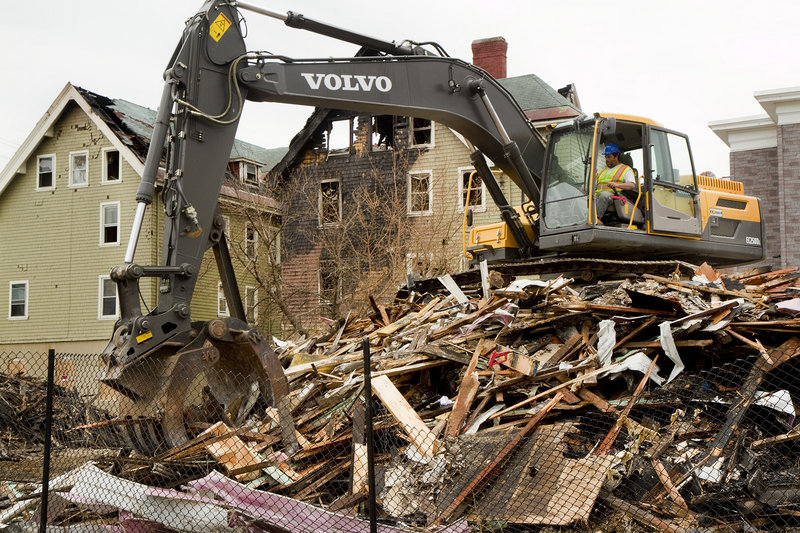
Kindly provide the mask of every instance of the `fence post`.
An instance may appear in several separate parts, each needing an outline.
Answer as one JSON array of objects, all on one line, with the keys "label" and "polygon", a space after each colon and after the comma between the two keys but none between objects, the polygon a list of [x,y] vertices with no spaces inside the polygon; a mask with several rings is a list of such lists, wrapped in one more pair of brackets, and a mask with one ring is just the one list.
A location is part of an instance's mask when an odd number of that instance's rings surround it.
[{"label": "fence post", "polygon": [[42,473],[42,487],[41,508],[39,530],[40,533],[46,533],[48,509],[50,456],[51,450],[51,437],[54,385],[54,377],[55,353],[54,349],[48,349],[48,356],[47,379],[44,436],[44,445]]},{"label": "fence post", "polygon": [[370,361],[370,348],[369,339],[365,337],[362,342],[364,377],[365,430],[367,454],[368,505],[370,528],[370,533],[377,533],[376,496],[376,487],[374,465],[373,415],[372,404],[371,374]]}]

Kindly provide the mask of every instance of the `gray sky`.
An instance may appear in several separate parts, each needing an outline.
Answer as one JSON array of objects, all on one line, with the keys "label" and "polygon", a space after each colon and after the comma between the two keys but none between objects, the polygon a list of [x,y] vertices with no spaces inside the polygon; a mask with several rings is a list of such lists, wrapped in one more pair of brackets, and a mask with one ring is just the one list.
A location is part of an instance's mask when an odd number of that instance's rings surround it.
[{"label": "gray sky", "polygon": [[[475,39],[502,35],[508,42],[508,76],[535,73],[555,88],[574,82],[585,112],[603,111],[642,115],[690,135],[697,171],[711,170],[721,177],[728,174],[728,148],[707,126],[708,122],[765,113],[752,96],[755,91],[800,86],[796,55],[800,47],[800,2],[793,0],[742,1],[738,0],[599,1],[593,0],[407,0],[398,3],[357,0],[248,0],[273,11],[301,13],[307,17],[385,40],[437,41],[453,56],[471,61],[470,43]],[[2,1],[7,13],[0,65],[0,117],[0,164],[2,168],[67,82],[113,98],[120,98],[155,109],[163,85],[161,74],[181,34],[185,21],[203,5],[200,0],[27,0],[19,2]],[[351,56],[358,47],[287,27],[280,21],[245,12],[249,30],[248,48],[296,57]],[[286,146],[312,110],[303,107],[248,103],[237,135],[241,139],[267,147]]]}]

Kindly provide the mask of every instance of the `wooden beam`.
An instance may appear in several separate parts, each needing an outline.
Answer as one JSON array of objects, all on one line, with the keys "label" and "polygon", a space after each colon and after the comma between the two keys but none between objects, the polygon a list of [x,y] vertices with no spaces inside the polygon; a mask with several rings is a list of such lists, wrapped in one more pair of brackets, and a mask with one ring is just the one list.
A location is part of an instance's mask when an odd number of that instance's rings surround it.
[{"label": "wooden beam", "polygon": [[393,416],[401,425],[405,432],[423,455],[427,457],[432,457],[436,449],[436,438],[427,426],[385,374],[372,380],[372,389]]},{"label": "wooden beam", "polygon": [[481,339],[476,347],[471,360],[465,371],[464,375],[460,384],[455,402],[447,420],[447,424],[444,433],[445,437],[456,437],[460,432],[479,387],[478,377],[475,371],[479,357],[485,354],[495,342],[485,339]]}]

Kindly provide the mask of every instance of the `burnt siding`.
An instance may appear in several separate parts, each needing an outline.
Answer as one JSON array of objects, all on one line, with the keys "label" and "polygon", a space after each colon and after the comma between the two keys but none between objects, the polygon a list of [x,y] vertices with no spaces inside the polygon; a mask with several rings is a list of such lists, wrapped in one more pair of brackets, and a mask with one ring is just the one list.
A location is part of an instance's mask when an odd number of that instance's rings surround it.
[{"label": "burnt siding", "polygon": [[[405,203],[405,174],[410,162],[416,158],[417,149],[403,149],[402,144],[393,150],[381,150],[371,151],[369,145],[369,117],[358,117],[354,148],[347,154],[327,155],[320,135],[312,136],[314,140],[305,146],[300,163],[292,169],[284,189],[282,277],[284,295],[291,310],[298,315],[312,322],[319,306],[318,286],[320,261],[327,257],[328,253],[319,241],[320,225],[317,207],[317,197],[321,181],[335,179],[340,181],[342,204],[342,218],[346,220],[356,207],[353,193],[366,186],[379,198],[388,190],[398,191]],[[399,121],[395,134],[396,141],[407,138],[406,122]],[[341,287],[345,295],[354,288],[346,284]],[[388,222],[375,220],[375,224]]]},{"label": "burnt siding", "polygon": [[[730,159],[731,179],[743,182],[745,192],[759,197],[766,239],[766,251],[764,261],[758,265],[768,265],[778,268],[785,262],[782,257],[780,237],[783,225],[780,204],[776,199],[780,198],[780,186],[777,148],[766,148],[731,153]],[[750,265],[745,268],[751,268],[756,265]]]}]

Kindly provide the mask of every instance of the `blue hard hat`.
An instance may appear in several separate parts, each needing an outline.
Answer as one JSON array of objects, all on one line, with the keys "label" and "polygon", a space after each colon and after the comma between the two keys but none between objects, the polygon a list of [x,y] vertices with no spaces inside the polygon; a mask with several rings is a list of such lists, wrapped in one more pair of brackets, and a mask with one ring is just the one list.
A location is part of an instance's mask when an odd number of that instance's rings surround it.
[{"label": "blue hard hat", "polygon": [[603,155],[617,154],[621,152],[621,151],[617,145],[613,143],[608,143],[610,144],[607,144],[604,150]]}]

